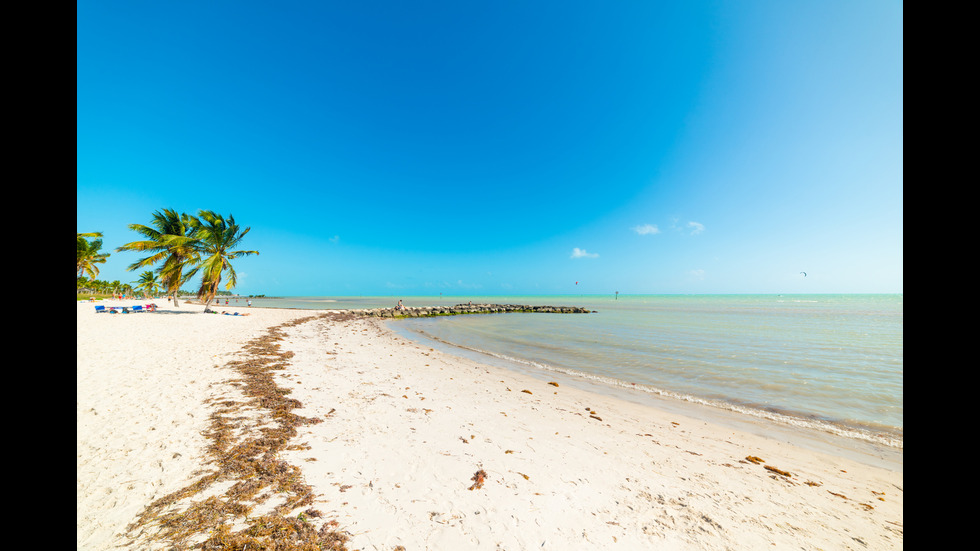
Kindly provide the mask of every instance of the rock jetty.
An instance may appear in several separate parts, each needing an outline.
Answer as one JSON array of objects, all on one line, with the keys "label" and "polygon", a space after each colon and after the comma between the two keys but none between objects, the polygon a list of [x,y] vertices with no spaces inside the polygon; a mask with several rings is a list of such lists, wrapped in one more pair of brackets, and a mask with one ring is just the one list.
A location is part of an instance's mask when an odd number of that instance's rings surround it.
[{"label": "rock jetty", "polygon": [[408,318],[474,314],[513,313],[558,313],[562,314],[583,313],[590,313],[595,312],[581,307],[559,306],[506,305],[498,304],[459,304],[454,306],[414,307],[406,307],[402,309],[393,308],[353,309],[349,311],[353,314],[365,316],[387,318]]}]

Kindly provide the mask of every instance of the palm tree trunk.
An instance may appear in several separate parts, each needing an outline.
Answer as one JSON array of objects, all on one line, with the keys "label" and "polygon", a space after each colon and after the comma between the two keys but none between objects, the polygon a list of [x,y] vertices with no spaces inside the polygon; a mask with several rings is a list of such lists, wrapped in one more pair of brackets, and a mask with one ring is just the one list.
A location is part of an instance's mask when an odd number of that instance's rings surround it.
[{"label": "palm tree trunk", "polygon": [[209,308],[211,304],[215,299],[220,282],[220,278],[216,280],[208,291],[204,312],[207,313],[209,312]]}]

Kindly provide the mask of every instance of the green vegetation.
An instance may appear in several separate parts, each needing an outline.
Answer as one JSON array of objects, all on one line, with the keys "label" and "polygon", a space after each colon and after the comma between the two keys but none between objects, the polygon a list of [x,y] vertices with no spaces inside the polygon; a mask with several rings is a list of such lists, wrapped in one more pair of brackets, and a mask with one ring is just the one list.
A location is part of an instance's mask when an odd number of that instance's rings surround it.
[{"label": "green vegetation", "polygon": [[117,280],[110,282],[79,276],[77,279],[77,294],[80,299],[86,299],[90,297],[105,298],[110,298],[115,295],[129,295],[133,294],[133,286],[128,283],[122,283]]},{"label": "green vegetation", "polygon": [[[80,299],[109,297],[120,294],[131,295],[135,289],[151,296],[164,289],[177,306],[179,295],[193,295],[205,302],[205,313],[218,295],[231,295],[230,289],[237,285],[237,275],[230,261],[242,256],[257,255],[258,251],[236,249],[251,228],[239,226],[232,215],[224,216],[210,210],[200,210],[196,217],[170,209],[163,209],[153,213],[149,225],[132,224],[127,227],[140,234],[144,239],[128,243],[116,249],[116,252],[131,251],[150,253],[127,267],[128,271],[159,265],[155,270],[142,272],[138,281],[132,283],[108,282],[97,280],[100,264],[104,264],[110,255],[102,251],[102,232],[77,233],[77,293]],[[200,287],[191,293],[180,288],[199,273],[201,274]],[[220,283],[227,277],[224,291],[219,289]]]},{"label": "green vegetation", "polygon": [[234,250],[250,230],[250,228],[240,228],[235,222],[233,216],[223,217],[212,211],[200,211],[198,217],[192,217],[196,249],[203,258],[199,267],[202,271],[201,285],[196,296],[205,300],[205,313],[218,292],[223,273],[228,272],[228,282],[225,288],[231,290],[237,283],[237,274],[229,261],[242,256],[257,255],[259,251],[241,250]]},{"label": "green vegetation", "polygon": [[146,295],[151,296],[158,293],[160,288],[160,284],[155,273],[151,271],[146,271],[142,273],[137,285],[136,289],[143,291]]},{"label": "green vegetation", "polygon": [[[162,262],[162,266],[158,270],[160,281],[174,301],[174,306],[178,305],[177,296],[180,286],[193,277],[197,270],[193,265],[199,258],[200,253],[195,245],[195,238],[191,235],[193,226],[193,217],[170,209],[164,209],[153,214],[150,226],[139,224],[131,224],[128,228],[145,237],[145,240],[130,242],[118,248],[116,252],[127,251],[136,251],[151,252],[152,254],[130,265],[127,269],[131,271]],[[184,273],[189,266],[189,271]]]},{"label": "green vegetation", "polygon": [[[81,276],[85,275],[94,280],[99,272],[98,264],[104,264],[110,254],[100,252],[102,245],[102,232],[91,232],[89,233],[77,233],[77,254],[76,275]],[[93,241],[88,241],[87,237],[95,237]]]}]

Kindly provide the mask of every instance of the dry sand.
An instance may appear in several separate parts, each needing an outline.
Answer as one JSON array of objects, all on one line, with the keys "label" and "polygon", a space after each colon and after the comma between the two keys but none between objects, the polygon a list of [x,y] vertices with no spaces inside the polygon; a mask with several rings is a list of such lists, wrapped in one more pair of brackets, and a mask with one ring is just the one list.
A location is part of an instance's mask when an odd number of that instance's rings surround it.
[{"label": "dry sand", "polygon": [[[282,459],[299,468],[315,493],[315,508],[350,535],[349,549],[461,550],[466,549],[901,549],[903,545],[903,469],[792,444],[782,437],[787,429],[745,430],[597,393],[452,356],[397,336],[376,320],[331,321],[321,318],[287,328],[280,349],[295,353],[276,381],[304,405],[294,413],[324,421],[299,428],[294,450],[282,452]],[[199,304],[172,308],[157,300],[162,309],[148,314],[95,314],[91,303],[79,303],[77,316],[77,549],[113,549],[131,542],[121,535],[151,501],[189,484],[205,462],[208,399],[236,393],[227,363],[240,355],[243,344],[272,326],[318,314],[312,311],[222,307],[217,310],[249,311],[250,317],[204,315]],[[140,537],[130,549],[159,549]],[[474,487],[474,475],[484,472],[482,487]]]}]

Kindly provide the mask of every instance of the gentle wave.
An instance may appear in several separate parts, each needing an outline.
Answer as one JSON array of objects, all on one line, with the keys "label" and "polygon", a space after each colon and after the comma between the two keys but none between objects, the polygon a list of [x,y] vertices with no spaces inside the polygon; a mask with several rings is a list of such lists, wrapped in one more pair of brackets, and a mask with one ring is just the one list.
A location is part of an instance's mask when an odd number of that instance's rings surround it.
[{"label": "gentle wave", "polygon": [[903,435],[880,430],[850,425],[844,423],[811,418],[798,414],[720,400],[714,400],[683,393],[665,390],[647,384],[630,382],[592,373],[587,373],[579,370],[564,368],[446,341],[421,329],[413,328],[410,331],[449,348],[454,348],[497,359],[507,363],[560,374],[606,385],[611,387],[643,392],[651,395],[725,410],[757,418],[805,429],[822,431],[842,437],[864,441],[903,450]]},{"label": "gentle wave", "polygon": [[[404,297],[407,305],[453,305],[465,302],[580,306],[596,312],[587,316],[529,315],[470,316],[397,322],[391,325],[411,338],[424,329],[433,343],[534,373],[557,373],[605,388],[637,390],[631,397],[665,398],[664,405],[711,405],[720,412],[738,412],[730,419],[766,419],[789,425],[817,429],[820,434],[901,449],[903,436],[903,295],[648,295],[622,296]],[[330,309],[389,307],[397,303],[398,297],[313,297],[255,300],[254,306]]]}]

